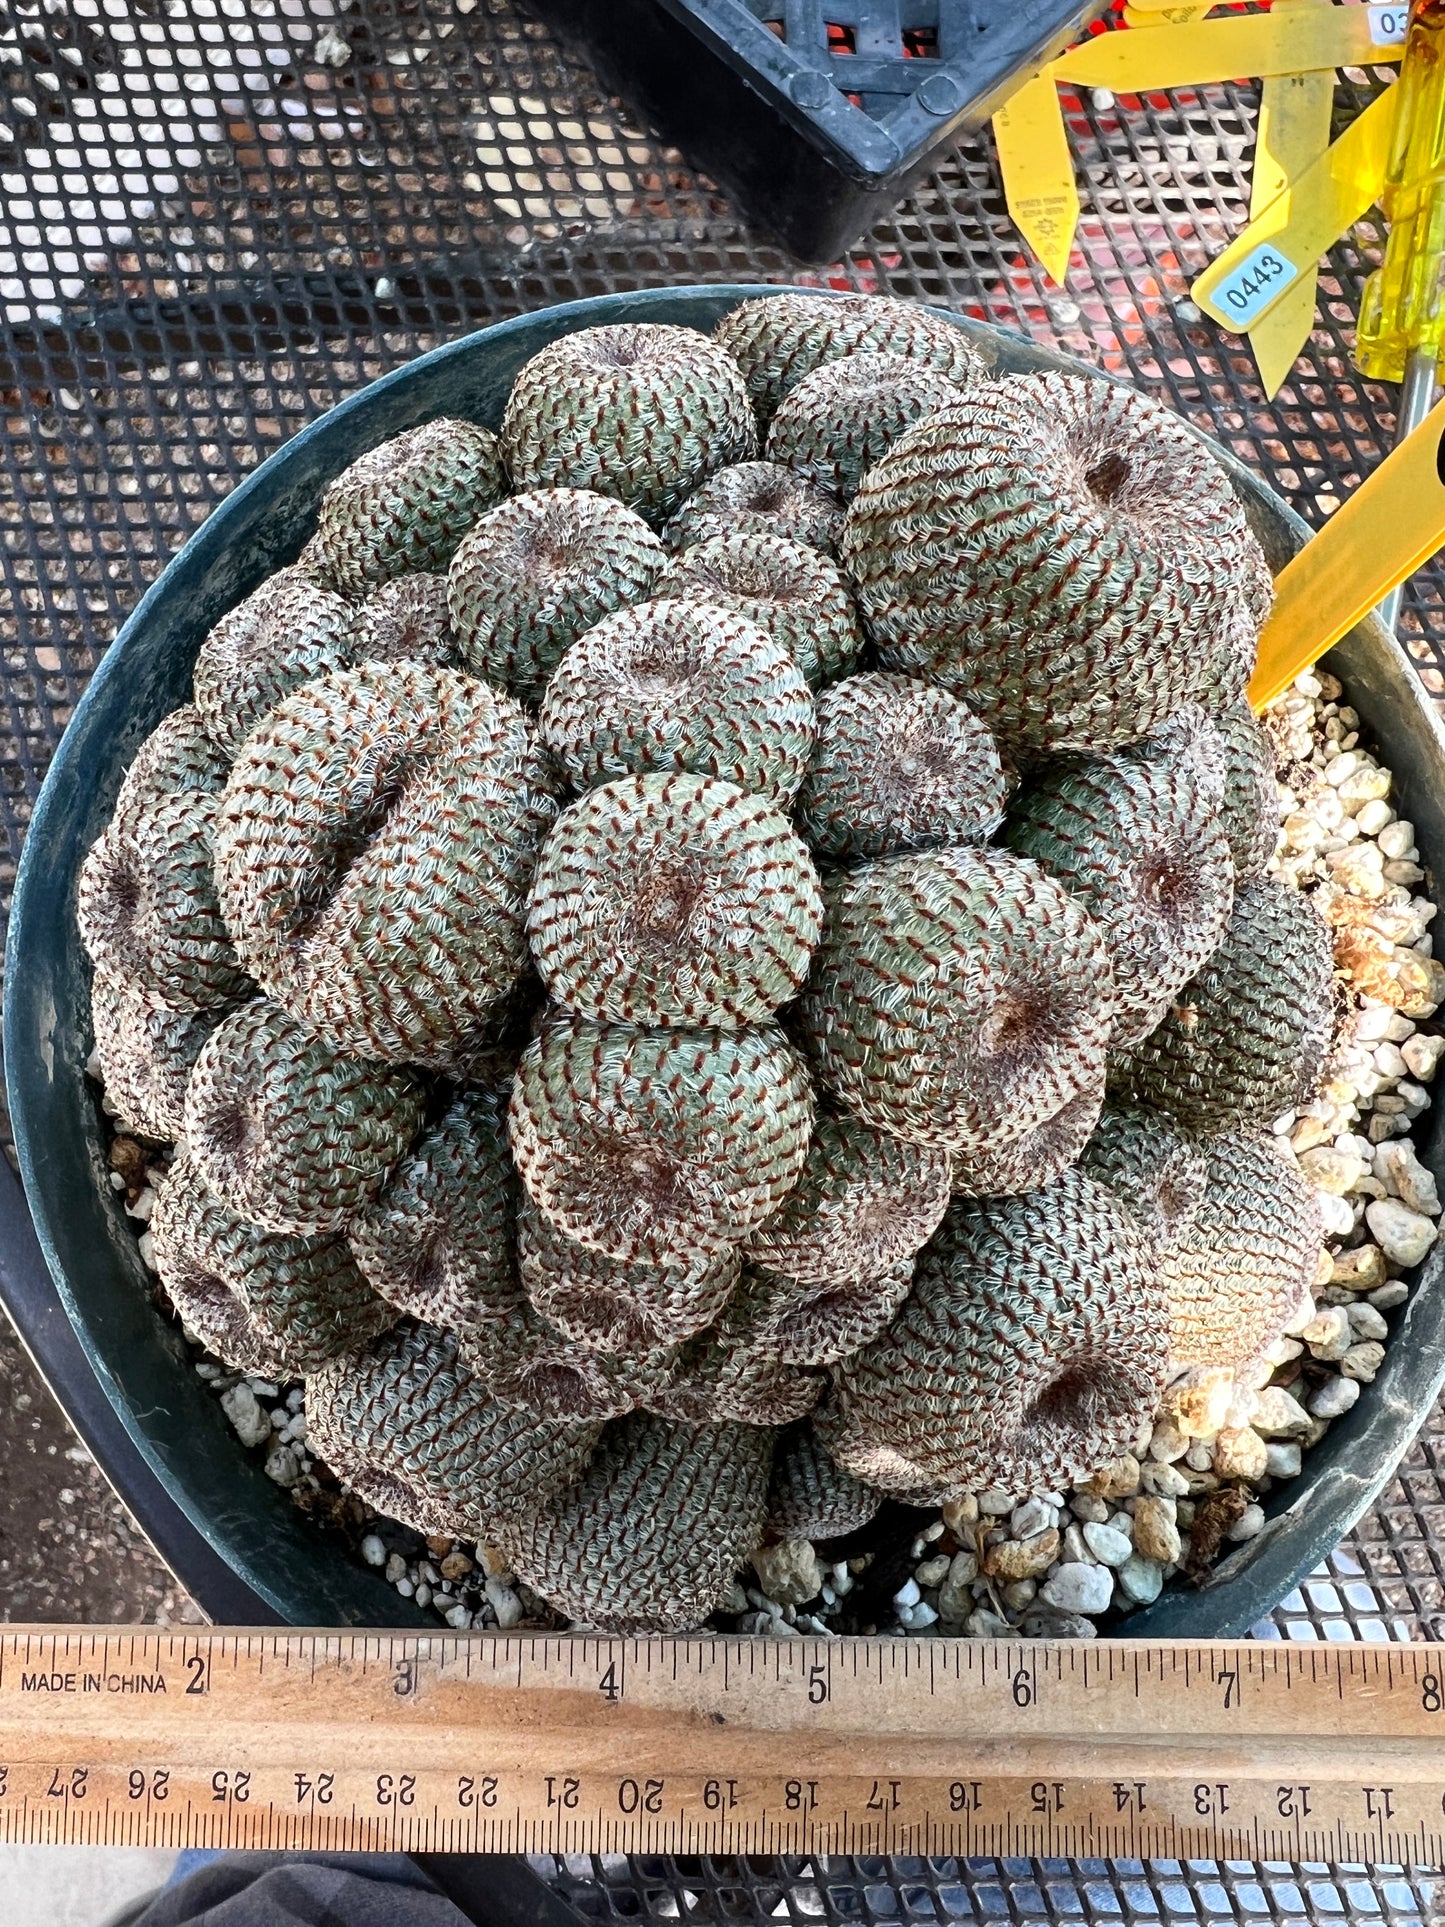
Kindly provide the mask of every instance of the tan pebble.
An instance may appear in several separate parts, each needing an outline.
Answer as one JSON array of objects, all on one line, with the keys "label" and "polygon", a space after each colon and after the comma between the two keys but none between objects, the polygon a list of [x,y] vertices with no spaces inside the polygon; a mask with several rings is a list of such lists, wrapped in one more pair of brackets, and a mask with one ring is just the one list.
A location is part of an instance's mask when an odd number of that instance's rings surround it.
[{"label": "tan pebble", "polygon": [[1365,842],[1352,843],[1328,856],[1327,862],[1334,879],[1353,895],[1369,900],[1381,896],[1386,886],[1383,857],[1376,844]]},{"label": "tan pebble", "polygon": [[1174,1502],[1160,1497],[1140,1497],[1134,1508],[1134,1543],[1137,1552],[1144,1557],[1154,1559],[1163,1564],[1170,1564],[1178,1560],[1181,1550],[1181,1538],[1177,1527]]},{"label": "tan pebble", "polygon": [[1314,850],[1329,835],[1326,826],[1312,813],[1305,811],[1293,812],[1285,818],[1282,827],[1288,848],[1302,854]]},{"label": "tan pebble", "polygon": [[971,1493],[965,1493],[955,1498],[945,1501],[941,1508],[941,1515],[946,1527],[957,1535],[965,1532],[977,1522],[979,1515],[979,1508],[976,1496]]},{"label": "tan pebble", "polygon": [[1377,766],[1364,765],[1353,772],[1335,789],[1344,809],[1383,799],[1388,795],[1391,783],[1390,772]]},{"label": "tan pebble", "polygon": [[1161,1399],[1159,1408],[1162,1416],[1172,1421],[1183,1436],[1192,1440],[1212,1437],[1219,1429],[1234,1389],[1233,1371],[1226,1367],[1198,1367],[1190,1370],[1166,1390]]},{"label": "tan pebble", "polygon": [[1433,1078],[1441,1056],[1445,1051],[1445,1036],[1436,1036],[1417,1033],[1405,1041],[1401,1048],[1404,1060],[1411,1074],[1426,1083]]},{"label": "tan pebble", "polygon": [[1411,1209],[1429,1216],[1440,1215],[1440,1203],[1435,1177],[1419,1161],[1413,1146],[1407,1142],[1397,1140],[1380,1146],[1375,1153],[1374,1171],[1392,1193]]},{"label": "tan pebble", "polygon": [[789,1540],[753,1552],[751,1560],[762,1592],[782,1605],[800,1605],[817,1596],[825,1580],[825,1570],[808,1540]]},{"label": "tan pebble", "polygon": [[1222,1431],[1215,1443],[1213,1467],[1221,1479],[1250,1481],[1263,1477],[1267,1469],[1267,1446],[1260,1434],[1250,1425],[1240,1429]]},{"label": "tan pebble", "polygon": [[1237,1386],[1226,1413],[1221,1430],[1238,1430],[1251,1424],[1258,1409],[1258,1394],[1256,1389]]},{"label": "tan pebble", "polygon": [[1301,1436],[1309,1427],[1309,1415],[1294,1397],[1282,1387],[1273,1385],[1264,1388],[1260,1394],[1259,1408],[1254,1421],[1255,1429],[1266,1438],[1282,1437],[1291,1438]]},{"label": "tan pebble", "polygon": [[972,1587],[978,1572],[977,1560],[972,1553],[961,1552],[954,1555],[948,1576],[939,1590],[937,1605],[941,1618],[956,1623],[964,1621],[974,1610]]},{"label": "tan pebble", "polygon": [[1315,1315],[1315,1305],[1312,1291],[1307,1289],[1302,1292],[1300,1300],[1286,1321],[1283,1327],[1283,1334],[1288,1337],[1298,1337],[1312,1321]]},{"label": "tan pebble", "polygon": [[990,1547],[985,1556],[984,1569],[989,1575],[1006,1582],[1039,1577],[1059,1555],[1060,1533],[1052,1528],[1027,1541],[1005,1539],[1001,1544]]},{"label": "tan pebble", "polygon": [[476,1550],[476,1562],[485,1577],[498,1577],[510,1573],[511,1567],[504,1554],[497,1548],[484,1543],[478,1543]]},{"label": "tan pebble", "polygon": [[1176,1498],[1188,1491],[1188,1479],[1172,1464],[1151,1461],[1142,1469],[1141,1482],[1146,1493],[1169,1498]]},{"label": "tan pebble", "polygon": [[1377,1288],[1385,1282],[1386,1273],[1383,1253],[1374,1244],[1366,1244],[1334,1255],[1329,1282],[1355,1291],[1366,1292]]},{"label": "tan pebble", "polygon": [[1334,1362],[1343,1357],[1351,1342],[1351,1332],[1348,1317],[1341,1306],[1331,1305],[1320,1309],[1301,1334],[1301,1338],[1314,1357],[1326,1362]]},{"label": "tan pebble", "polygon": [[1445,999],[1445,966],[1433,958],[1424,958],[1411,954],[1397,953],[1397,979],[1402,994],[1394,1001],[1402,1013],[1413,1018],[1432,1017]]},{"label": "tan pebble", "polygon": [[1149,1456],[1159,1462],[1173,1462],[1183,1457],[1190,1442],[1172,1421],[1165,1419],[1155,1423],[1149,1449]]},{"label": "tan pebble", "polygon": [[1293,1148],[1298,1156],[1328,1141],[1332,1135],[1333,1127],[1330,1119],[1307,1116],[1298,1123],[1291,1139]]},{"label": "tan pebble", "polygon": [[1351,1346],[1341,1361],[1341,1372],[1344,1377],[1366,1383],[1372,1382],[1384,1361],[1385,1346],[1376,1340],[1366,1340]]},{"label": "tan pebble", "polygon": [[1106,1523],[1110,1516],[1109,1507],[1104,1500],[1085,1493],[1073,1496],[1069,1503],[1071,1512],[1081,1521],[1087,1523]]},{"label": "tan pebble", "polygon": [[1093,1474],[1083,1488],[1089,1496],[1100,1499],[1112,1499],[1125,1498],[1138,1491],[1141,1478],[1140,1460],[1132,1454],[1126,1454]]},{"label": "tan pebble", "polygon": [[442,1559],[440,1567],[441,1576],[450,1582],[454,1582],[473,1570],[473,1561],[465,1554],[459,1551],[452,1551]]},{"label": "tan pebble", "polygon": [[1084,1538],[1082,1528],[1078,1522],[1071,1522],[1062,1535],[1060,1558],[1062,1562],[1074,1564],[1096,1564],[1101,1563]]},{"label": "tan pebble", "polygon": [[1320,1145],[1304,1153],[1299,1160],[1301,1169],[1307,1179],[1315,1188],[1342,1196],[1352,1191],[1364,1172],[1364,1162],[1355,1155],[1341,1151],[1330,1145]]}]

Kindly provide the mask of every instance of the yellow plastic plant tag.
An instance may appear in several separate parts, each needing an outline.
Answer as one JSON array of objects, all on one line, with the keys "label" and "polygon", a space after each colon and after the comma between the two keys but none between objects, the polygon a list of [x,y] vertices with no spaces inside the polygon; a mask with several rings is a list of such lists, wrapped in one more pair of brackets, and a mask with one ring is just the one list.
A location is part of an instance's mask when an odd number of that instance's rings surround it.
[{"label": "yellow plastic plant tag", "polygon": [[1064,283],[1080,209],[1072,155],[1051,70],[1046,69],[1019,88],[993,116],[993,128],[1008,209],[1013,222],[1055,283]]},{"label": "yellow plastic plant tag", "polygon": [[[1329,144],[1335,73],[1331,70],[1268,77],[1263,83],[1251,184],[1251,218],[1261,215],[1275,199],[1324,154]],[[1317,266],[1305,269],[1248,333],[1267,399],[1274,397],[1309,337],[1315,315]],[[1329,3],[1325,0],[1275,0],[1276,13]]]},{"label": "yellow plastic plant tag", "polygon": [[1160,25],[1187,25],[1204,18],[1211,12],[1216,0],[1193,0],[1192,5],[1186,0],[1134,0],[1134,4],[1125,6],[1123,16],[1126,26],[1133,27]]},{"label": "yellow plastic plant tag", "polygon": [[1256,668],[1246,694],[1257,712],[1445,543],[1445,405],[1443,401],[1353,492],[1276,578],[1274,606],[1261,634]]},{"label": "yellow plastic plant tag", "polygon": [[[1062,286],[1066,275],[1080,211],[1073,159],[1052,70],[1047,68],[1020,87],[993,116],[993,129],[1008,210],[1016,227],[1052,279]],[[1150,27],[1181,17],[1204,17],[1215,0],[1181,6],[1180,0],[1142,0],[1142,14],[1135,24]]]},{"label": "yellow plastic plant tag", "polygon": [[1383,187],[1395,106],[1392,87],[1365,108],[1326,152],[1267,207],[1194,282],[1191,294],[1200,307],[1221,325],[1237,333],[1252,329],[1295,281],[1315,267],[1322,255],[1378,199]]},{"label": "yellow plastic plant tag", "polygon": [[1398,61],[1401,56],[1408,6],[1371,4],[1312,8],[1159,27],[1146,33],[1122,32],[1100,34],[1066,51],[1053,65],[1054,79],[1126,93],[1153,92],[1225,81],[1229,79]]}]

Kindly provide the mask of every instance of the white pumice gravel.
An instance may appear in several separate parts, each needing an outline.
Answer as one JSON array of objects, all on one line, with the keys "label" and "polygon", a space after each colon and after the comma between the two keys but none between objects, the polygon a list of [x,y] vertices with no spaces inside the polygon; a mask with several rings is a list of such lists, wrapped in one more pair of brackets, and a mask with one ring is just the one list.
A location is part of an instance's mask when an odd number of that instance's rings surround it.
[{"label": "white pumice gravel", "polygon": [[[1337,967],[1349,998],[1318,1097],[1273,1126],[1318,1192],[1326,1243],[1314,1289],[1265,1353],[1236,1370],[1181,1369],[1128,1454],[1067,1493],[1017,1494],[994,1488],[955,1496],[898,1548],[913,1564],[877,1552],[829,1562],[805,1539],[760,1549],[720,1609],[736,1630],[783,1638],[855,1632],[977,1638],[1084,1637],[1155,1600],[1194,1553],[1206,1565],[1266,1530],[1265,1501],[1307,1468],[1310,1448],[1362,1397],[1383,1365],[1394,1312],[1409,1295],[1402,1274],[1427,1256],[1440,1234],[1441,1198],[1412,1141],[1445,1053],[1445,1026],[1434,1021],[1445,996],[1445,966],[1432,955],[1436,906],[1423,896],[1414,827],[1392,809],[1390,772],[1358,742],[1358,719],[1335,680],[1319,671],[1303,674],[1267,714],[1276,749],[1281,828],[1274,866],[1283,878],[1309,891],[1335,932]],[[423,1535],[372,1514],[307,1452],[304,1389],[230,1371],[194,1342],[197,1374],[216,1395],[241,1444],[264,1455],[264,1471],[311,1512],[350,1507],[343,1524],[361,1563],[452,1630],[557,1624],[491,1547]],[[155,1271],[148,1220],[170,1152],[156,1152],[144,1184],[126,1203],[144,1265]],[[886,1588],[869,1584],[875,1563],[890,1575]]]}]

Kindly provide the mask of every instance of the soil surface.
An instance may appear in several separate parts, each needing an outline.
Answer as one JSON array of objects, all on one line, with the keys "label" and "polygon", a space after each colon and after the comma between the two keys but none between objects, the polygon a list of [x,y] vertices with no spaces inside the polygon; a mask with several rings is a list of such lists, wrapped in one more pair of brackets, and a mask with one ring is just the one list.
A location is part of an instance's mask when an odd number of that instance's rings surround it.
[{"label": "soil surface", "polygon": [[6,1320],[0,1314],[0,1622],[160,1624],[201,1623],[204,1616],[155,1554],[62,1414]]}]

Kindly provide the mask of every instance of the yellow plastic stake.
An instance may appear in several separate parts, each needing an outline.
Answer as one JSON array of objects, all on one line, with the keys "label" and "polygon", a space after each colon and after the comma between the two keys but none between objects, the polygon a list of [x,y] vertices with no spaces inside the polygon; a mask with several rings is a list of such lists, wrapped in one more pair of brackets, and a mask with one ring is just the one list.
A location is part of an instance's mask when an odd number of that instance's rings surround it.
[{"label": "yellow plastic stake", "polygon": [[[1080,211],[1073,159],[1052,69],[1046,69],[1023,84],[993,116],[993,129],[1008,210],[1016,227],[1053,280],[1061,286],[1065,280]],[[1215,0],[1181,6],[1178,0],[1141,0],[1141,11],[1131,24],[1148,27],[1206,16]]]},{"label": "yellow plastic stake", "polygon": [[1018,229],[1055,283],[1065,281],[1080,209],[1072,156],[1052,73],[1046,69],[1019,88],[993,116],[993,129],[1009,214]]},{"label": "yellow plastic stake", "polygon": [[1445,402],[1441,402],[1350,496],[1277,577],[1275,604],[1260,636],[1257,665],[1247,693],[1252,707],[1258,712],[1445,543]]},{"label": "yellow plastic stake", "polygon": [[1066,51],[1053,65],[1056,80],[1127,93],[1151,92],[1210,84],[1234,78],[1399,62],[1408,7],[1371,4],[1323,7],[1160,27],[1142,35],[1131,32],[1100,34]]},{"label": "yellow plastic stake", "polygon": [[1192,296],[1199,306],[1222,326],[1237,333],[1250,329],[1272,308],[1293,282],[1316,266],[1321,257],[1377,200],[1383,188],[1393,122],[1395,89],[1388,89],[1364,109],[1312,167],[1308,168],[1249,225],[1192,285]]},{"label": "yellow plastic stake", "polygon": [[[1330,70],[1267,77],[1262,85],[1255,155],[1251,179],[1251,218],[1257,217],[1298,177],[1323,155],[1329,144],[1335,73]],[[1312,266],[1291,283],[1283,296],[1248,334],[1267,398],[1274,398],[1310,335],[1315,316],[1317,268]],[[1325,0],[1274,0],[1277,14],[1329,2]]]}]

